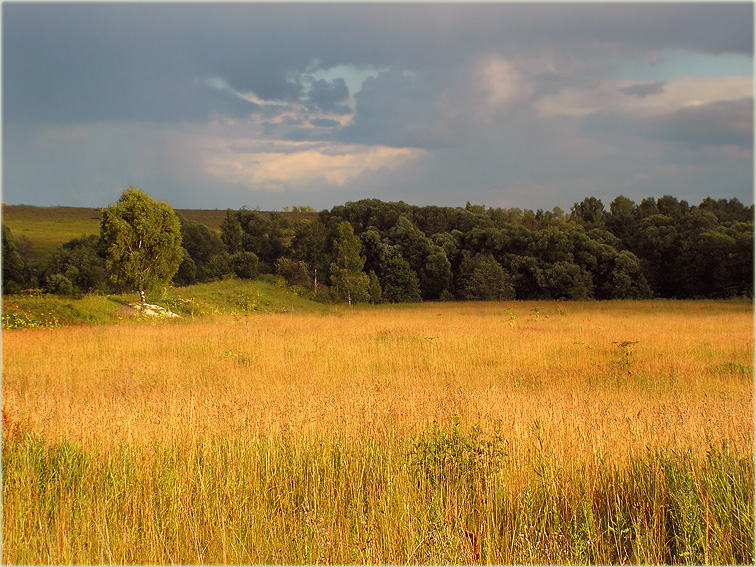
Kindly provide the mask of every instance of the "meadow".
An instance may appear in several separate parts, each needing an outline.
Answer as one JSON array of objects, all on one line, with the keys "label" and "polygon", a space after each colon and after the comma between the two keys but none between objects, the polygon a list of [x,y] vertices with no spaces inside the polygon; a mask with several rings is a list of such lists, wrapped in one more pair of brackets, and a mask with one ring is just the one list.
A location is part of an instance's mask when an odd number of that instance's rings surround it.
[{"label": "meadow", "polygon": [[626,564],[631,563],[754,564],[754,303],[747,301],[655,301],[434,303],[356,308],[341,306],[319,312],[209,314],[166,321],[5,330],[2,339],[2,563],[281,564],[513,564]]}]

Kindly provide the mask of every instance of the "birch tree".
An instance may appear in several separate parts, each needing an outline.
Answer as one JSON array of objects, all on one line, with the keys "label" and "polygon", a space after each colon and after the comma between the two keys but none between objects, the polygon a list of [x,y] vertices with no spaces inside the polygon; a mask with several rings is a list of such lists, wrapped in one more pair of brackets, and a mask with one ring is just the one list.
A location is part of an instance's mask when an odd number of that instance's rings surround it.
[{"label": "birch tree", "polygon": [[176,272],[183,257],[181,230],[179,218],[170,205],[164,202],[157,202],[140,189],[136,189],[130,186],[122,195],[118,202],[103,210],[101,220],[101,237],[106,254],[106,268],[112,281],[130,290],[138,291],[140,296],[140,309],[144,309],[147,292],[170,281]]}]

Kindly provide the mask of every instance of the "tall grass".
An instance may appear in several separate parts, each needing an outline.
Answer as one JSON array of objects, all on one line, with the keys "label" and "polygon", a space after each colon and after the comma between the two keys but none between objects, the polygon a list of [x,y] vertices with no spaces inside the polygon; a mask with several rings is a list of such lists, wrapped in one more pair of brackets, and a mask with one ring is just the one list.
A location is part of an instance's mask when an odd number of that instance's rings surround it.
[{"label": "tall grass", "polygon": [[[342,311],[331,315],[263,315],[140,326],[89,327],[5,332],[3,336],[3,561],[7,563],[667,563],[753,563],[753,312],[750,304],[718,302],[431,304],[413,307]],[[622,342],[635,342],[629,356]]]}]

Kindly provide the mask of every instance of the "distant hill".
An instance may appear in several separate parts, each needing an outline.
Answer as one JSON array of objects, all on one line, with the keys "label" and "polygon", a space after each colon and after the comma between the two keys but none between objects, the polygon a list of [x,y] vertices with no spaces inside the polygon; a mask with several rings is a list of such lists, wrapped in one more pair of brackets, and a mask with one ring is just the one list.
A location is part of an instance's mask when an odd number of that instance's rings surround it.
[{"label": "distant hill", "polygon": [[[55,248],[72,239],[99,233],[101,208],[93,208],[57,206],[53,207],[42,207],[23,205],[8,205],[2,204],[2,223],[9,227],[18,245],[28,247],[30,263],[36,263],[49,257]],[[226,216],[226,209],[207,210],[175,209],[177,213],[188,219],[205,225],[214,230],[218,230]],[[291,220],[313,219],[317,218],[318,212],[282,212],[281,214]],[[259,211],[262,215],[269,216],[271,212]]]}]

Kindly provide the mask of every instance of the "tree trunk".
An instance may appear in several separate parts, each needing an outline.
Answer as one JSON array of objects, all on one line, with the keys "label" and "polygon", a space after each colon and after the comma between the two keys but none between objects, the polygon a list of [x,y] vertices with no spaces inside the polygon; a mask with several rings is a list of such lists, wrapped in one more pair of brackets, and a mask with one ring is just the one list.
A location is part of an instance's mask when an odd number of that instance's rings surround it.
[{"label": "tree trunk", "polygon": [[146,298],[146,294],[144,290],[140,290],[140,313],[143,313],[145,308]]}]

